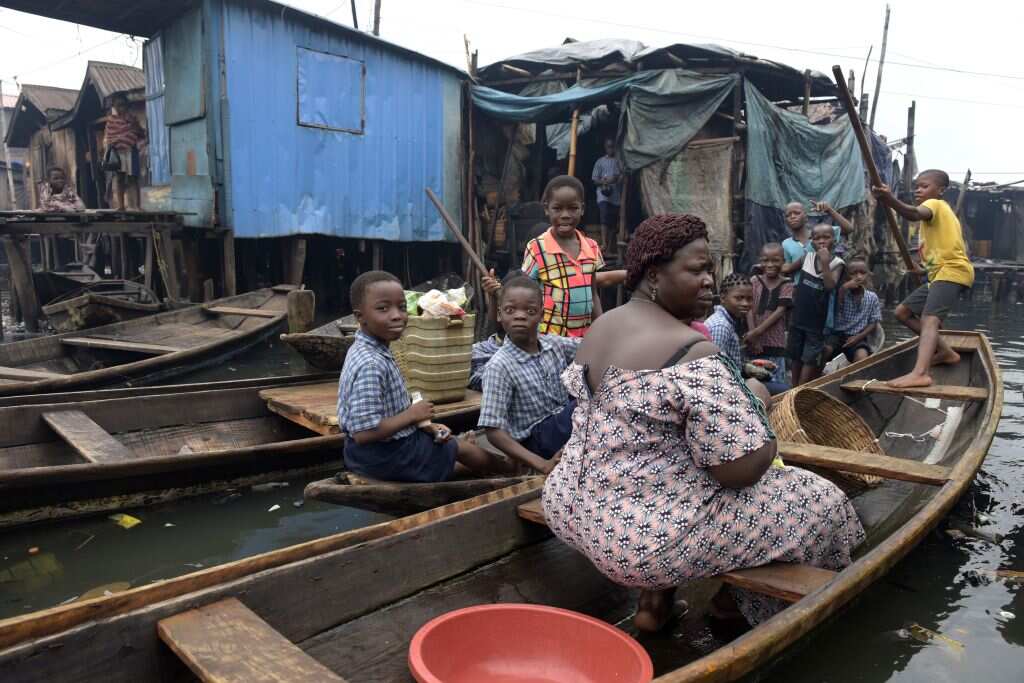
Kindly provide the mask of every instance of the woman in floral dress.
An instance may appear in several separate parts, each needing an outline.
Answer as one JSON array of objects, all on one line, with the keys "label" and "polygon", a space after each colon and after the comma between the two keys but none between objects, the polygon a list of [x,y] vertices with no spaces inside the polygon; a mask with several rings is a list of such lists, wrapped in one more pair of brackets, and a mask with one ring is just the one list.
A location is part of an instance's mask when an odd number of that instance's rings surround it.
[{"label": "woman in floral dress", "polygon": [[[627,253],[627,285],[634,293],[629,303],[602,316],[594,324],[562,381],[579,404],[573,416],[573,434],[542,492],[545,514],[553,533],[588,556],[598,569],[619,584],[644,588],[635,621],[640,630],[657,630],[669,619],[674,588],[685,581],[774,562],[794,562],[838,570],[846,566],[865,533],[845,493],[827,480],[801,469],[770,467],[777,447],[761,401],[753,396],[736,369],[707,339],[682,322],[705,308],[712,298],[712,266],[704,222],[691,215],[664,215],[651,217],[638,227]],[[754,625],[783,607],[780,601],[733,589],[737,608]]]}]

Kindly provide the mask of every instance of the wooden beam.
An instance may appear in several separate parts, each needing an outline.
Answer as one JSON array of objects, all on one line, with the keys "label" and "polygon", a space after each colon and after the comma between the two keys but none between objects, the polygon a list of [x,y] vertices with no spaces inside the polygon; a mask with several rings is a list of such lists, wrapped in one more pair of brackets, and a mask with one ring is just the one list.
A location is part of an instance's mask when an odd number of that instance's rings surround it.
[{"label": "wooden beam", "polygon": [[121,341],[110,339],[104,339],[92,337],[66,337],[61,339],[61,343],[72,346],[118,351],[126,351],[149,355],[161,355],[181,351],[185,349],[176,347],[138,342],[127,340]]},{"label": "wooden beam", "polygon": [[893,387],[884,382],[875,380],[855,380],[841,384],[841,389],[854,392],[877,393],[943,399],[958,401],[986,400],[989,396],[989,391],[981,387],[969,387],[953,385],[934,385],[926,387],[904,388]]},{"label": "wooden beam", "polygon": [[541,498],[539,497],[522,504],[517,507],[517,512],[518,516],[525,520],[538,524],[546,526],[547,524],[543,509]]},{"label": "wooden beam", "polygon": [[204,306],[203,310],[208,313],[219,315],[232,315],[247,316],[265,318],[277,318],[285,313],[280,311],[224,306]]},{"label": "wooden beam", "polygon": [[773,563],[763,566],[731,571],[719,576],[725,583],[761,594],[779,598],[788,602],[796,602],[828,583],[836,576],[836,572],[808,565],[784,563]]},{"label": "wooden beam", "polygon": [[104,464],[118,463],[135,458],[135,454],[127,447],[102,428],[80,409],[42,413],[42,419],[49,426],[80,455],[91,463]]},{"label": "wooden beam", "polygon": [[222,258],[223,296],[228,297],[235,296],[237,292],[236,275],[236,261],[234,239],[234,234],[233,230],[225,230],[222,236]]},{"label": "wooden beam", "polygon": [[913,460],[810,444],[779,441],[778,446],[778,454],[787,464],[808,465],[848,472],[875,475],[890,479],[942,486],[951,478],[951,469],[943,466],[926,464]]},{"label": "wooden beam", "polygon": [[31,262],[26,253],[21,240],[3,237],[2,242],[8,261],[11,282],[15,289],[16,298],[27,331],[34,332],[39,330],[40,305],[37,298],[32,273]]},{"label": "wooden beam", "polygon": [[0,379],[4,379],[28,381],[55,379],[61,379],[67,377],[67,375],[57,373],[19,368],[11,367],[0,367]]},{"label": "wooden beam", "polygon": [[156,625],[160,637],[200,680],[215,683],[274,683],[308,681],[343,682],[341,678],[300,649],[236,599],[232,597],[161,620]]}]

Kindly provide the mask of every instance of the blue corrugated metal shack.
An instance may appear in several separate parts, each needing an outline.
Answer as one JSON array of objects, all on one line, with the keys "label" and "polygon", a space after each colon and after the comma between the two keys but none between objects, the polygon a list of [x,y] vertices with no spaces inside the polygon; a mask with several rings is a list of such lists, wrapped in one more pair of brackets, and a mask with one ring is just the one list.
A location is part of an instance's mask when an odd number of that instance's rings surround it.
[{"label": "blue corrugated metal shack", "polygon": [[144,53],[153,183],[170,189],[149,194],[149,201],[192,214],[188,224],[232,227],[237,237],[264,237],[314,233],[341,237],[404,241],[435,241],[447,238],[442,222],[423,191],[426,186],[435,190],[455,217],[463,214],[462,72],[436,60],[369,35],[269,0],[197,0],[169,3],[158,0],[135,0],[127,12],[121,3],[92,0],[41,7],[28,0],[14,0],[7,7],[151,38]]}]

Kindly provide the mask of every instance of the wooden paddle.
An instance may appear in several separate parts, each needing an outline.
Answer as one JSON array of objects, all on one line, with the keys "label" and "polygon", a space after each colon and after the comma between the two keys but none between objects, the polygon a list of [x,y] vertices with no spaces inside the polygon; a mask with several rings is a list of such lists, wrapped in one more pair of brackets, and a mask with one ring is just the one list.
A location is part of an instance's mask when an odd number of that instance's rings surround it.
[{"label": "wooden paddle", "polygon": [[425,188],[426,193],[437,209],[446,225],[460,243],[463,249],[483,276],[489,275],[488,270],[478,255],[463,235],[461,230],[450,215],[434,192],[429,188]]},{"label": "wooden paddle", "polygon": [[[834,65],[833,72],[840,98],[844,104],[860,148],[864,162],[868,171],[872,186],[879,186],[883,185],[879,172],[874,162],[866,136],[840,65]],[[900,230],[891,208],[884,206],[883,210],[891,233],[896,243],[902,258],[908,270],[916,271],[917,267],[914,263],[907,245]]]}]

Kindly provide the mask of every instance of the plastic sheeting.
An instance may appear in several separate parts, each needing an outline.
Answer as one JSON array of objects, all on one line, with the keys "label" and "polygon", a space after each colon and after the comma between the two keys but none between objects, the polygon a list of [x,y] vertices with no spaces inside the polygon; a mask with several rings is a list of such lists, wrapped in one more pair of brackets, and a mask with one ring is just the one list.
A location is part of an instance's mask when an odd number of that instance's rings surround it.
[{"label": "plastic sheeting", "polygon": [[826,201],[836,207],[848,207],[864,201],[867,195],[864,166],[852,127],[846,118],[824,125],[812,125],[803,115],[787,111],[775,106],[748,81],[745,85],[748,131],[747,162],[747,199],[763,206],[783,209],[788,202],[798,201],[806,205],[814,201]]},{"label": "plastic sheeting", "polygon": [[616,79],[595,82],[585,81],[562,91],[533,97],[513,94],[481,86],[472,86],[473,103],[485,113],[499,120],[520,122],[559,123],[569,119],[575,108],[588,109],[600,104],[623,98],[624,110],[619,133],[622,152],[621,160],[627,171],[635,171],[658,160],[674,157],[704,125],[734,88],[740,77],[736,74],[708,76],[679,69],[649,71]]}]

